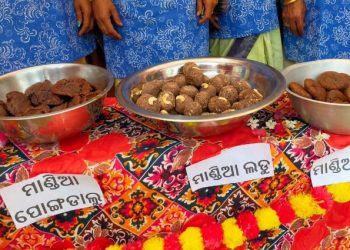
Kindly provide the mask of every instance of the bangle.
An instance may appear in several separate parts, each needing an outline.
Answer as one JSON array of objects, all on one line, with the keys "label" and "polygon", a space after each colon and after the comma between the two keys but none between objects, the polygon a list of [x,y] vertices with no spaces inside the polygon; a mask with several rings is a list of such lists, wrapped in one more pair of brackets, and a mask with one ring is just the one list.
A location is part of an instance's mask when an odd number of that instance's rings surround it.
[{"label": "bangle", "polygon": [[284,6],[292,4],[296,2],[298,0],[285,0],[284,2]]}]

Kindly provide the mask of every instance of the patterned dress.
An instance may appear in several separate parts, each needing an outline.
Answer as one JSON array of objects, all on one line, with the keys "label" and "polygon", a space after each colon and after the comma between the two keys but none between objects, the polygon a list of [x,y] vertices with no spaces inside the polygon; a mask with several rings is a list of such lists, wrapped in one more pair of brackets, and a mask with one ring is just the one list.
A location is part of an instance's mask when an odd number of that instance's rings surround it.
[{"label": "patterned dress", "polygon": [[288,59],[294,61],[300,62],[331,58],[350,58],[350,0],[325,0],[321,1],[311,0],[305,0],[307,10],[305,20],[304,35],[300,37],[295,36],[285,28],[284,31],[284,36],[285,52]]},{"label": "patterned dress", "polygon": [[72,62],[85,56],[93,51],[95,47],[94,37],[89,35],[81,37],[77,35],[78,31],[77,22],[72,1],[62,0],[0,0],[0,75],[26,67],[51,63]]},{"label": "patterned dress", "polygon": [[274,0],[228,0],[229,4],[227,9],[225,9],[219,17],[220,26],[221,28],[219,32],[215,32],[211,33],[211,38],[217,38],[224,39],[237,38],[260,34],[266,32],[271,31],[279,27],[278,21],[276,1]]},{"label": "patterned dress", "polygon": [[167,61],[192,57],[207,56],[209,51],[209,37],[208,24],[199,25],[196,13],[196,0],[113,0],[121,17],[123,23],[123,27],[117,27],[117,31],[122,35],[123,39],[118,40],[105,36],[104,43],[107,68],[113,73],[116,78],[123,78],[137,71],[152,65]]}]

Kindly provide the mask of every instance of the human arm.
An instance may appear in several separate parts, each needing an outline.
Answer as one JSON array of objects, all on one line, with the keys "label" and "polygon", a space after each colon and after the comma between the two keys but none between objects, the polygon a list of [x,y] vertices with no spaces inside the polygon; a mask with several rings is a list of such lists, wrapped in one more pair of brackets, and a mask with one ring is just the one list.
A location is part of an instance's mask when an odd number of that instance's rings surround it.
[{"label": "human arm", "polygon": [[118,40],[122,39],[122,37],[116,30],[113,26],[112,21],[118,25],[118,26],[122,26],[123,25],[118,12],[115,6],[111,0],[93,0],[92,4],[93,8],[93,12],[98,25],[102,33]]},{"label": "human arm", "polygon": [[[218,0],[197,0],[197,16],[201,16],[200,21],[199,19],[199,24],[203,24],[208,21],[210,21],[213,23],[214,20],[215,22],[214,10],[217,4],[218,4]],[[204,9],[204,13],[203,11]]]},{"label": "human arm", "polygon": [[74,0],[74,7],[77,19],[78,27],[79,27],[79,31],[78,35],[81,36],[87,33],[92,30],[93,26],[93,21],[94,23],[92,12],[92,8],[91,4],[89,0]]},{"label": "human arm", "polygon": [[306,12],[306,8],[304,0],[284,0],[282,15],[283,25],[289,29],[294,35],[299,36],[303,36],[304,32],[304,24],[305,26],[304,20]]}]

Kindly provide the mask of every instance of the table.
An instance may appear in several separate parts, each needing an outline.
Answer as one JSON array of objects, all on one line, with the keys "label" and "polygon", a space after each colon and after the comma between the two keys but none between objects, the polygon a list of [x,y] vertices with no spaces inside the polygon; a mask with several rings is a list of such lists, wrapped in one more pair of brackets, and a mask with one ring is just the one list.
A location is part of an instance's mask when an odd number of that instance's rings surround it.
[{"label": "table", "polygon": [[[61,173],[82,173],[94,176],[102,188],[107,204],[102,207],[92,207],[69,212],[45,219],[19,230],[16,230],[3,202],[0,203],[0,249],[36,249],[46,246],[50,246],[61,239],[72,239],[77,249],[82,249],[92,240],[101,236],[110,238],[120,244],[179,229],[186,219],[192,215],[201,212],[211,214],[217,221],[236,216],[243,211],[252,211],[270,204],[291,192],[307,192],[310,188],[309,172],[311,164],[314,160],[350,144],[350,137],[328,134],[310,127],[297,118],[286,95],[283,95],[277,102],[253,115],[247,126],[243,124],[236,132],[204,139],[186,139],[157,132],[130,118],[130,114],[111,98],[106,98],[103,113],[90,129],[73,138],[56,144],[40,145],[32,145],[8,142],[0,152],[0,187],[15,183],[44,172]],[[186,166],[217,154],[223,149],[238,145],[262,141],[270,143],[276,177],[207,188],[194,193],[190,189],[185,170]],[[258,238],[247,242],[247,249],[286,249],[315,246],[319,249],[350,249],[349,222],[343,219],[326,224],[323,217],[316,217],[307,220],[297,219],[286,225],[282,225],[277,229],[260,233]],[[325,233],[323,238],[315,237],[322,229]],[[342,207],[337,210],[349,214]]]}]

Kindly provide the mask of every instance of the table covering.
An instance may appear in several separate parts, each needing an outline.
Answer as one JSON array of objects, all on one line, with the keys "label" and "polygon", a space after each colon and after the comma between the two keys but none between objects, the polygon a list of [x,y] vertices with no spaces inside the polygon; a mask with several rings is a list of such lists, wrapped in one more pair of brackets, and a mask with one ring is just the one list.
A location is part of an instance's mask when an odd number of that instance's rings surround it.
[{"label": "table covering", "polygon": [[[293,109],[287,95],[283,95],[280,99],[268,107],[252,115],[250,120],[233,131],[224,135],[201,138],[183,138],[155,130],[145,125],[146,120],[140,121],[118,104],[114,98],[107,98],[101,115],[91,128],[74,137],[54,144],[32,145],[7,141],[0,152],[0,188],[15,183],[42,173],[74,173],[92,175],[100,185],[107,203],[101,207],[92,207],[68,212],[47,218],[21,229],[16,229],[3,201],[0,198],[0,249],[41,249],[50,246],[63,239],[70,239],[78,249],[84,249],[88,243],[99,237],[107,237],[119,244],[179,230],[186,220],[192,215],[198,213],[207,213],[219,221],[235,216],[244,211],[254,211],[259,208],[268,206],[292,193],[309,192],[311,187],[309,173],[313,161],[350,144],[350,136],[330,134],[310,127],[298,118]],[[220,153],[223,149],[254,142],[266,142],[270,144],[275,173],[274,177],[201,189],[196,192],[191,191],[185,169],[189,165]],[[254,240],[247,241],[246,249],[328,249],[350,249],[350,235],[348,229],[350,225],[350,206],[346,202],[327,211],[335,216],[320,216],[305,220],[297,219],[286,225],[282,225],[277,229],[263,232]]]}]

